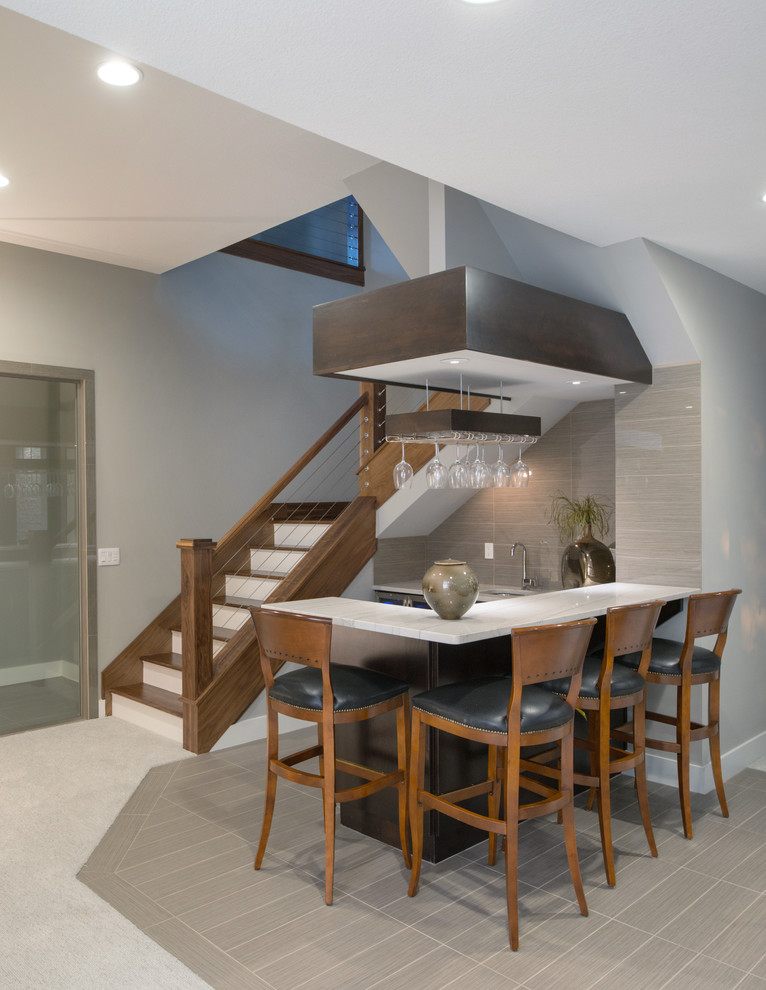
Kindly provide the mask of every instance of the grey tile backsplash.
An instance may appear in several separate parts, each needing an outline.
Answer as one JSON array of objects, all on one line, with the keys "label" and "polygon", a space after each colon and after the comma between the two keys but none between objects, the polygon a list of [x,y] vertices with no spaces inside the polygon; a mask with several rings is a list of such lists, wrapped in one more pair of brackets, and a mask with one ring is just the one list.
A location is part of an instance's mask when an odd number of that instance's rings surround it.
[{"label": "grey tile backsplash", "polygon": [[669,583],[699,587],[701,582],[701,404],[700,364],[653,369],[653,386],[625,385],[615,389],[615,452],[617,513],[618,577],[624,580]]},{"label": "grey tile backsplash", "polygon": [[[527,571],[545,590],[560,588],[560,558],[565,545],[547,518],[552,496],[559,491],[578,497],[592,493],[614,506],[609,532],[601,538],[615,553],[618,580],[657,582],[699,586],[701,568],[701,440],[699,364],[655,369],[653,386],[624,385],[615,388],[615,399],[581,403],[522,455],[532,472],[528,489],[488,489],[479,492],[432,532],[424,536],[380,540],[374,563],[375,583],[419,579],[434,560],[451,557],[467,561],[475,570],[481,584],[521,586],[521,556],[510,557],[512,543],[519,541],[527,546]],[[494,543],[494,560],[484,559],[484,543]]]}]

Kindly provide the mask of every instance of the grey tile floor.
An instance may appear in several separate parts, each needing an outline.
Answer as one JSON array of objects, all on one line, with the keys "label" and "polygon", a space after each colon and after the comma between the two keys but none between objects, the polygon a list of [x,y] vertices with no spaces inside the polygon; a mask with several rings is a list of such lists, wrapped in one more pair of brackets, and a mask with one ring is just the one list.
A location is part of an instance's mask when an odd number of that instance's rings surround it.
[{"label": "grey tile floor", "polygon": [[693,797],[694,839],[683,839],[675,789],[649,785],[659,858],[649,856],[629,778],[614,783],[613,813],[618,886],[610,890],[604,882],[597,817],[577,800],[578,848],[590,915],[582,918],[575,903],[559,828],[551,818],[522,825],[520,883],[520,951],[508,949],[503,864],[491,869],[486,862],[486,841],[438,865],[425,864],[417,897],[407,898],[408,875],[398,851],[342,827],[338,828],[334,906],[326,907],[323,898],[323,834],[318,794],[280,780],[274,825],[262,870],[255,872],[252,863],[262,812],[264,743],[259,742],[156,768],[149,773],[81,871],[80,879],[217,990],[368,990],[443,990],[479,990],[608,988],[612,990],[730,990],[766,990],[766,772],[748,769],[726,783],[731,817],[723,820],[714,795]]}]

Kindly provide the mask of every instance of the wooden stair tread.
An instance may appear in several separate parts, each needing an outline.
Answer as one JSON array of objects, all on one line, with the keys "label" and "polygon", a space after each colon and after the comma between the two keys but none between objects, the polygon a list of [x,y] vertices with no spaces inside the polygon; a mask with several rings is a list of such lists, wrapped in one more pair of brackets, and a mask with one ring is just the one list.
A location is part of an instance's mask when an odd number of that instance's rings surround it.
[{"label": "wooden stair tread", "polygon": [[[250,571],[244,576],[273,580],[278,579],[282,579],[288,575],[289,571],[277,571],[259,570],[257,571]],[[230,575],[233,577],[238,575]]]},{"label": "wooden stair tread", "polygon": [[319,502],[315,503],[274,503],[272,518],[273,522],[318,523],[325,522],[330,523],[340,515],[349,504],[348,502]]},{"label": "wooden stair tread", "polygon": [[142,661],[146,661],[172,669],[182,671],[182,654],[178,653],[164,653],[142,656]]},{"label": "wooden stair tread", "polygon": [[178,694],[161,689],[154,686],[143,683],[139,684],[127,685],[111,689],[111,694],[134,700],[161,711],[181,717],[183,716],[183,704]]},{"label": "wooden stair tread", "polygon": [[261,604],[261,600],[243,597],[222,595],[214,598],[212,603],[219,605],[227,605],[235,607],[246,608]]},{"label": "wooden stair tread", "polygon": [[228,642],[235,635],[238,629],[229,627],[213,626],[213,640],[222,640]]},{"label": "wooden stair tread", "polygon": [[244,570],[234,574],[225,575],[232,577],[253,577],[273,580],[273,579],[286,577],[289,572],[271,572],[264,570],[257,570],[252,569],[248,570]]},{"label": "wooden stair tread", "polygon": [[[223,641],[227,642],[234,636],[238,629],[228,627],[218,626],[213,626],[212,632],[214,640]],[[177,627],[171,631],[179,633],[183,631]],[[224,602],[216,602],[220,604]]]},{"label": "wooden stair tread", "polygon": [[269,550],[300,551],[305,553],[311,549],[311,546],[307,545],[293,544],[280,544],[274,547],[251,547],[250,550],[263,550],[267,549]]}]

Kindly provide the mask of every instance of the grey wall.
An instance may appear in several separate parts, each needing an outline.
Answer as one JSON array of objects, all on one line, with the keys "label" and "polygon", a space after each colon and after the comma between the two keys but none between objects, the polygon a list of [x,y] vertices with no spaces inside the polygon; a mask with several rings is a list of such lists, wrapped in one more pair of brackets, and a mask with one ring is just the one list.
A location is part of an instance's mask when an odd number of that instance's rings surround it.
[{"label": "grey wall", "polygon": [[[174,542],[181,537],[220,537],[358,395],[357,384],[313,377],[311,311],[314,304],[352,294],[351,286],[218,253],[160,276],[0,243],[0,359],[95,370],[98,540],[100,546],[121,547],[121,565],[98,570],[99,668],[107,664],[179,590],[179,557]],[[366,254],[370,288],[403,278],[402,270],[373,230]]]},{"label": "grey wall", "polygon": [[698,587],[702,585],[701,548],[701,429],[700,366],[696,363],[677,367],[655,368],[652,386],[630,384],[616,387],[615,410],[615,461],[617,506],[616,531],[619,560],[618,576],[620,580]]},{"label": "grey wall", "polygon": [[766,747],[763,700],[766,696],[766,667],[763,650],[766,639],[766,401],[763,394],[766,377],[766,297],[725,277],[651,244],[650,255],[699,355],[701,363],[702,417],[702,576],[704,590],[743,589],[731,621],[722,677],[722,745],[725,752],[743,746],[744,753],[761,754]]}]

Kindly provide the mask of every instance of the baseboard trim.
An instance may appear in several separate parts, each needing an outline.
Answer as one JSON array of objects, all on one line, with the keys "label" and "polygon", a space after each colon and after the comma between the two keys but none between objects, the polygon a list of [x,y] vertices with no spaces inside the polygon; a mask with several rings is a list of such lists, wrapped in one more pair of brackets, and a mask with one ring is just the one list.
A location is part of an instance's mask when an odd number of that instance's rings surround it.
[{"label": "baseboard trim", "polygon": [[[732,777],[766,755],[766,732],[763,732],[722,755],[722,774],[725,781]],[[646,758],[647,778],[652,781],[669,785],[674,787],[678,786],[677,764],[674,756],[667,756],[647,751]],[[713,790],[715,786],[711,765],[708,761],[705,765],[690,764],[690,790],[695,793],[705,794]]]},{"label": "baseboard trim", "polygon": [[[263,715],[241,720],[230,727],[213,747],[212,751],[238,746],[254,741],[266,738],[267,730],[267,717]],[[306,728],[309,722],[280,715],[279,720],[279,731],[281,735]]]},{"label": "baseboard trim", "polygon": [[52,660],[28,664],[22,664],[12,667],[0,668],[0,687],[59,677],[63,677],[69,680],[77,682],[79,678],[79,670],[76,664],[66,660]]}]

